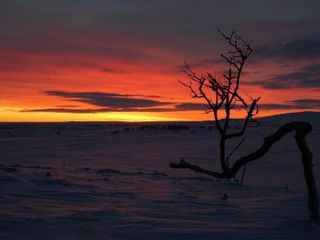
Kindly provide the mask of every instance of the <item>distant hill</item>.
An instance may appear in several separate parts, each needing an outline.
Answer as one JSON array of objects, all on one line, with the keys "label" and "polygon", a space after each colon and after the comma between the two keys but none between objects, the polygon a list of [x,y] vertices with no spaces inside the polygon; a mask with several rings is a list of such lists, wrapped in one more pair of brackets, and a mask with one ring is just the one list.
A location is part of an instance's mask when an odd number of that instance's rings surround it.
[{"label": "distant hill", "polygon": [[281,125],[289,122],[296,121],[305,121],[309,122],[314,126],[320,126],[320,112],[310,112],[306,111],[308,112],[304,112],[292,113],[282,114],[265,117],[259,118],[260,122],[265,123],[270,123],[278,125]]}]

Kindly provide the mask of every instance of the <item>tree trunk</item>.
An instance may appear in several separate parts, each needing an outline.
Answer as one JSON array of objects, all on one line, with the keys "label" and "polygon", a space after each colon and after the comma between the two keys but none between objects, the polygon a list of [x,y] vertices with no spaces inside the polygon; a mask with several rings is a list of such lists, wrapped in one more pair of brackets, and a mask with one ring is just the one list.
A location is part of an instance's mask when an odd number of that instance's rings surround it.
[{"label": "tree trunk", "polygon": [[224,171],[228,171],[226,170],[230,167],[228,166],[227,166],[225,158],[225,146],[226,138],[223,136],[221,136],[220,143],[220,164],[223,172]]},{"label": "tree trunk", "polygon": [[297,131],[295,137],[298,146],[301,151],[301,157],[304,171],[304,175],[307,187],[308,195],[309,198],[308,203],[310,214],[311,219],[319,224],[320,224],[319,208],[318,201],[318,197],[316,183],[313,172],[312,153],[306,143],[305,137],[306,133],[301,131]]}]

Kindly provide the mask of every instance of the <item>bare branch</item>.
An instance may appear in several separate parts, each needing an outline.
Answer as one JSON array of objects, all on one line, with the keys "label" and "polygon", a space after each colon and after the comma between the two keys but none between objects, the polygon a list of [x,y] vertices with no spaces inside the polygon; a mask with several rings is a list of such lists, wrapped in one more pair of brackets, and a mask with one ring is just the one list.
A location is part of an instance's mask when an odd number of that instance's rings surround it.
[{"label": "bare branch", "polygon": [[[249,122],[253,121],[253,117],[259,113],[258,102],[260,98],[251,98],[251,104],[239,94],[240,82],[246,61],[253,51],[249,43],[239,34],[234,30],[227,34],[219,29],[217,30],[227,42],[230,48],[221,56],[228,65],[228,69],[219,80],[215,75],[208,73],[198,76],[186,62],[184,71],[191,83],[187,84],[181,82],[183,86],[188,87],[195,98],[203,98],[207,103],[213,113],[216,127],[220,135],[220,142],[219,146],[220,152],[220,163],[222,170],[221,172],[211,171],[189,163],[183,159],[178,163],[170,163],[171,168],[177,168],[190,169],[196,172],[206,174],[219,179],[225,178],[229,179],[234,178],[237,173],[243,166],[262,157],[268,152],[272,145],[288,133],[294,131],[296,142],[302,154],[302,160],[307,188],[308,190],[310,215],[313,221],[320,223],[317,189],[313,173],[312,154],[306,143],[305,137],[311,130],[311,124],[304,122],[292,122],[281,127],[273,134],[265,138],[263,144],[256,151],[241,158],[236,161],[230,167],[229,161],[233,154],[239,149],[245,139],[244,137],[226,158],[226,143],[229,139],[242,136],[246,131]],[[243,120],[241,129],[237,132],[233,133],[229,133],[229,123],[231,120],[231,110],[238,106],[242,107],[246,111],[246,115]],[[220,121],[219,114],[221,110],[224,110],[225,117],[224,121]],[[196,88],[192,87],[192,83],[196,84]]]},{"label": "bare branch", "polygon": [[248,109],[247,115],[245,119],[241,130],[237,133],[229,134],[226,136],[228,140],[229,139],[236,137],[239,137],[243,135],[248,125],[249,121],[251,121],[253,116],[255,115],[254,111],[256,110],[257,102],[258,102],[260,98],[256,98],[258,99],[254,99],[251,105],[249,111]]},{"label": "bare branch", "polygon": [[171,168],[178,169],[190,169],[198,173],[201,173],[212,176],[212,177],[220,179],[222,176],[222,174],[217,172],[211,171],[200,167],[196,165],[191,164],[187,162],[182,158],[181,159],[179,163],[175,163],[171,162],[170,165]]},{"label": "bare branch", "polygon": [[[253,99],[251,105],[239,94],[240,82],[243,69],[246,62],[253,50],[244,38],[234,30],[227,34],[219,29],[217,30],[228,43],[231,48],[223,54],[220,55],[228,65],[228,70],[222,75],[222,79],[219,80],[215,75],[208,72],[198,76],[193,70],[189,64],[185,62],[184,68],[184,72],[191,82],[189,84],[183,83],[181,84],[190,90],[193,98],[203,98],[213,112],[216,128],[218,129],[220,136],[220,161],[223,170],[229,169],[228,160],[225,155],[226,141],[231,138],[242,136],[246,129],[248,124],[252,119],[254,115],[258,113],[257,103],[259,99]],[[240,131],[236,133],[229,134],[229,123],[230,125],[232,111],[236,106],[240,106],[248,112],[244,120],[243,125]],[[223,123],[219,118],[222,109],[224,112],[224,119]],[[195,86],[192,85],[193,82]]]},{"label": "bare branch", "polygon": [[278,141],[287,134],[294,131],[295,133],[295,138],[297,145],[301,152],[301,158],[303,166],[304,171],[304,175],[307,187],[309,200],[308,205],[311,219],[316,223],[320,224],[319,206],[317,189],[313,171],[312,154],[306,142],[306,136],[312,129],[311,125],[306,122],[291,122],[280,127],[276,132],[269,136],[265,138],[263,143],[257,150],[252,153],[240,158],[226,171],[221,172],[221,173],[204,169],[198,166],[188,163],[183,159],[178,163],[170,163],[170,167],[177,169],[181,168],[185,169],[189,169],[199,173],[203,173],[219,179],[228,178],[226,179],[234,178],[238,171],[244,166],[249,163],[261,158],[267,153],[274,143]]}]

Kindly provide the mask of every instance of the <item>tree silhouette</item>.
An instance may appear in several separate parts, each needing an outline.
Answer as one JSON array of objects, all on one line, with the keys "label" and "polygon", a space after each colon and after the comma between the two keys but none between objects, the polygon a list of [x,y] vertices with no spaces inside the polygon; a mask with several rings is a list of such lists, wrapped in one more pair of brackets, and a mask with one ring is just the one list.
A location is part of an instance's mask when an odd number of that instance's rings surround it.
[{"label": "tree silhouette", "polygon": [[[210,112],[213,112],[214,122],[216,128],[220,136],[220,145],[219,143],[221,172],[209,170],[190,163],[182,159],[177,163],[170,162],[170,167],[177,169],[189,169],[197,172],[206,174],[219,179],[228,178],[226,179],[234,178],[238,171],[248,163],[257,160],[266,154],[275,142],[279,141],[283,136],[291,132],[295,132],[295,139],[298,147],[301,152],[301,156],[308,193],[309,200],[308,205],[310,212],[310,216],[313,221],[320,224],[320,220],[317,190],[313,172],[312,153],[307,145],[305,137],[312,130],[312,126],[306,122],[293,122],[286,124],[278,129],[275,133],[265,138],[263,144],[255,151],[245,156],[239,158],[230,165],[230,158],[243,142],[245,138],[242,139],[235,149],[232,150],[228,156],[226,153],[226,142],[231,139],[241,137],[244,135],[250,121],[254,121],[253,117],[258,113],[258,102],[260,98],[252,98],[248,101],[239,93],[242,74],[246,63],[253,50],[248,42],[239,34],[232,30],[230,34],[226,34],[220,30],[218,30],[230,47],[225,54],[221,54],[221,56],[227,64],[228,69],[223,73],[221,79],[209,72],[199,75],[195,73],[189,64],[185,63],[184,68],[184,72],[190,81],[187,83],[180,81],[181,84],[189,89],[193,98],[198,98],[202,99],[206,102]],[[236,108],[245,110],[246,114],[243,119],[241,128],[236,132],[231,132],[230,124],[232,120],[231,112]]]},{"label": "tree silhouette", "polygon": [[[198,76],[186,62],[184,66],[184,72],[191,81],[187,83],[180,81],[181,84],[189,88],[193,98],[199,98],[204,99],[210,109],[213,113],[215,125],[220,135],[220,164],[223,171],[225,171],[229,168],[230,164],[229,162],[230,156],[226,156],[226,141],[230,139],[243,136],[248,125],[249,121],[253,121],[253,116],[258,113],[258,106],[257,104],[260,98],[251,98],[249,103],[239,94],[241,77],[247,60],[253,51],[253,50],[250,46],[237,32],[233,31],[228,35],[219,30],[220,33],[228,43],[231,48],[224,54],[220,56],[227,62],[228,66],[227,70],[220,79],[210,72]],[[231,111],[235,108],[243,108],[246,112],[246,116],[244,119],[241,129],[237,132],[230,133],[230,129]],[[220,118],[219,113],[224,112],[223,121]]]}]

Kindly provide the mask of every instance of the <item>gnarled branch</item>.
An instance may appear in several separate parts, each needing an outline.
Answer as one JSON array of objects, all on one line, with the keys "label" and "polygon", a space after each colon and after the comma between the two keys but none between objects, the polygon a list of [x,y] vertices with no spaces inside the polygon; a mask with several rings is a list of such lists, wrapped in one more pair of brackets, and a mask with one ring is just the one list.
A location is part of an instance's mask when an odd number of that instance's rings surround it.
[{"label": "gnarled branch", "polygon": [[295,132],[295,139],[298,147],[301,152],[301,158],[303,166],[304,172],[304,176],[306,183],[308,194],[308,207],[310,212],[310,216],[313,221],[320,224],[319,206],[317,189],[313,171],[312,157],[312,153],[307,144],[305,138],[308,133],[312,130],[312,126],[307,122],[292,122],[286,124],[279,128],[276,132],[269,136],[265,138],[263,143],[257,150],[252,153],[242,157],[236,161],[234,163],[232,166],[224,171],[220,172],[211,171],[189,163],[183,159],[178,163],[170,163],[170,168],[181,169],[190,169],[194,171],[199,173],[203,173],[219,179],[227,178],[228,179],[233,178],[241,168],[247,164],[260,158],[264,156],[268,152],[272,145],[281,139],[282,137],[291,132]]}]

